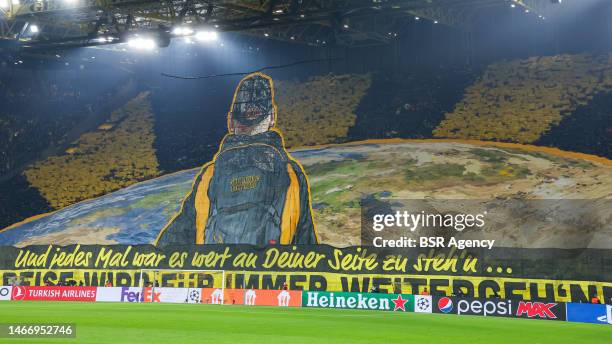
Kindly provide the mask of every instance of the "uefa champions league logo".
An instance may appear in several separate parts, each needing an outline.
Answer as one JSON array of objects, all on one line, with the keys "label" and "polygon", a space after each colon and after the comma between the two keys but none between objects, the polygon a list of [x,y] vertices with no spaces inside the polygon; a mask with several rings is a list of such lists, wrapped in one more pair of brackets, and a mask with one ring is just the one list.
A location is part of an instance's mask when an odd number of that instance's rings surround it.
[{"label": "uefa champions league logo", "polygon": [[188,302],[191,303],[200,303],[201,297],[201,293],[199,289],[191,289],[188,296]]},{"label": "uefa champions league logo", "polygon": [[418,310],[422,311],[426,311],[431,308],[431,303],[428,298],[419,298],[416,303]]}]

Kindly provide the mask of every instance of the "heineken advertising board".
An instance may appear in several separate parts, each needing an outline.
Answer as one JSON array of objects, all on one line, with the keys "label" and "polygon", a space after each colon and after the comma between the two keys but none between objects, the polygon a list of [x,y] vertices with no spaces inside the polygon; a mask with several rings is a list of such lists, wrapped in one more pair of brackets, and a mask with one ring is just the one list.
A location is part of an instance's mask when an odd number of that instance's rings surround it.
[{"label": "heineken advertising board", "polygon": [[310,291],[304,291],[302,294],[302,307],[308,307],[327,308],[350,309],[380,310],[387,311],[392,311],[415,312],[415,299],[414,295],[404,294],[359,293],[347,292],[332,292]]}]

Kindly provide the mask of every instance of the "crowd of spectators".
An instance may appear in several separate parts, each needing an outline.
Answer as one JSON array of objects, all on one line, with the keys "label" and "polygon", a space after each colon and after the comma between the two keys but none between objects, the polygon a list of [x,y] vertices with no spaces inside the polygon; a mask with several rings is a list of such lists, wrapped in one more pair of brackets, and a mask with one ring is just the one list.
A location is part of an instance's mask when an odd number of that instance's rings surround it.
[{"label": "crowd of spectators", "polygon": [[431,138],[433,130],[444,117],[445,113],[450,110],[463,95],[464,88],[473,81],[474,72],[464,68],[453,68],[437,67],[439,68],[419,71],[410,73],[386,74],[374,74],[372,86],[360,103],[357,112],[358,117],[354,127],[350,128],[349,135],[351,140],[398,137],[407,138]]},{"label": "crowd of spectators", "polygon": [[534,143],[537,145],[542,145],[556,147],[564,150],[582,152],[596,155],[612,159],[612,92],[601,92],[595,96],[591,102],[585,106],[580,106],[568,116],[564,117],[560,124],[544,134]]},{"label": "crowd of spectators", "polygon": [[[532,58],[491,64],[474,83],[476,72],[471,70],[436,71],[401,75],[355,74],[314,76],[304,81],[276,80],[276,99],[279,109],[278,127],[282,130],[288,147],[308,146],[370,138],[393,137],[417,138],[440,137],[509,141],[525,143],[552,142],[561,147],[558,138],[540,140],[551,133],[551,128],[563,127],[563,137],[575,137],[576,130],[558,125],[579,108],[582,114],[588,114],[594,95],[612,90],[612,55],[588,55],[584,54]],[[145,91],[112,113],[104,124],[83,134],[65,150],[28,165],[24,173],[28,183],[55,209],[110,192],[162,174],[156,149],[161,145],[173,159],[166,159],[172,170],[189,168],[199,164],[204,155],[211,155],[218,149],[218,141],[225,131],[223,120],[214,123],[199,113],[186,113],[180,121],[172,115],[173,107],[168,108],[169,115],[155,126],[157,114],[153,113],[149,94]],[[49,146],[67,146],[66,133],[81,119],[85,106],[98,107],[98,103],[85,102],[76,87],[29,83],[24,80],[24,87],[0,87],[0,97],[4,101],[0,115],[0,175],[34,159]],[[189,135],[180,129],[197,123],[216,128],[204,133],[200,128]],[[173,122],[182,122],[182,126],[172,127],[165,140],[158,141],[156,134]],[[605,122],[606,114],[605,108],[611,99],[603,97],[599,105],[602,110],[597,123]],[[32,94],[37,94],[44,102],[32,101]]]},{"label": "crowd of spectators", "polygon": [[82,200],[98,196],[159,175],[158,164],[153,147],[155,136],[153,129],[154,117],[151,110],[147,93],[142,93],[121,108],[113,112],[107,122],[103,124],[95,131],[83,134],[64,154],[56,155],[35,163],[24,172],[30,184],[38,189],[54,208],[60,208]]},{"label": "crowd of spectators", "polygon": [[65,135],[77,122],[83,110],[77,108],[81,103],[81,93],[69,86],[60,89],[58,85],[54,83],[36,82],[28,83],[29,79],[21,80],[22,85],[17,81],[0,81],[0,102],[2,106],[0,110],[0,155],[0,176],[36,158],[41,152],[50,146],[61,145],[64,141]]},{"label": "crowd of spectators", "polygon": [[[63,152],[39,161],[28,167],[24,173],[30,185],[37,189],[53,208],[61,208],[79,201],[101,195],[149,178],[157,176],[161,173],[154,147],[155,136],[154,119],[148,93],[142,93],[112,114],[106,123],[99,126],[97,130],[85,133]],[[279,81],[277,87],[279,91],[276,98],[279,108],[279,126],[283,132],[289,146],[302,146],[327,143],[345,139],[349,130],[355,123],[356,115],[355,111],[371,84],[371,75],[327,75],[315,77],[304,82],[290,81]],[[195,145],[195,141],[187,144]]]},{"label": "crowd of spectators", "polygon": [[504,61],[490,65],[476,83],[466,89],[464,97],[433,132],[435,137],[507,141],[523,143],[531,143],[539,139],[542,135],[561,122],[564,117],[570,115],[578,106],[585,106],[591,102],[595,94],[612,90],[612,54],[595,55],[587,54],[578,55],[561,55],[545,57],[534,57],[522,60]]},{"label": "crowd of spectators", "polygon": [[346,140],[349,130],[355,123],[357,117],[356,110],[362,99],[370,87],[372,79],[371,75],[346,74],[348,75],[327,75],[314,77],[304,82],[290,81],[276,81],[277,95],[276,99],[280,115],[278,119],[278,126],[283,132],[287,146],[291,147],[315,145],[341,141]]}]

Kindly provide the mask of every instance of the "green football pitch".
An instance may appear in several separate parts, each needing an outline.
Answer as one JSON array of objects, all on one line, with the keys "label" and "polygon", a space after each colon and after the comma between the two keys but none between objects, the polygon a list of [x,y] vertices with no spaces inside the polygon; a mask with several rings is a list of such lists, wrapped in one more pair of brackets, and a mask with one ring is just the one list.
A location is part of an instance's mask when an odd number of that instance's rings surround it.
[{"label": "green football pitch", "polygon": [[172,344],[191,343],[281,343],[285,344],[316,343],[468,343],[472,344],[521,343],[612,343],[612,326],[551,321],[431,314],[301,308],[285,308],[182,304],[98,303],[54,302],[22,302],[0,302],[0,323],[75,323],[77,328],[77,337],[73,339],[10,339],[0,338],[0,342],[57,343],[164,343]]}]

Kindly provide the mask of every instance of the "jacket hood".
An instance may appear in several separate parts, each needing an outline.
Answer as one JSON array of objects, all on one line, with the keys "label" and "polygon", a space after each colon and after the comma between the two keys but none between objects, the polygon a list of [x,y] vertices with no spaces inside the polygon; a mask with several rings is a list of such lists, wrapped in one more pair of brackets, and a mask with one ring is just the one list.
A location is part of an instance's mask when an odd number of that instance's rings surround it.
[{"label": "jacket hood", "polygon": [[276,123],[277,111],[277,107],[275,101],[275,92],[272,78],[265,74],[258,72],[247,75],[241,80],[235,90],[231,106],[227,118],[228,132],[233,133],[235,126],[238,125],[245,127],[254,127],[267,118],[271,118],[273,127]]}]

